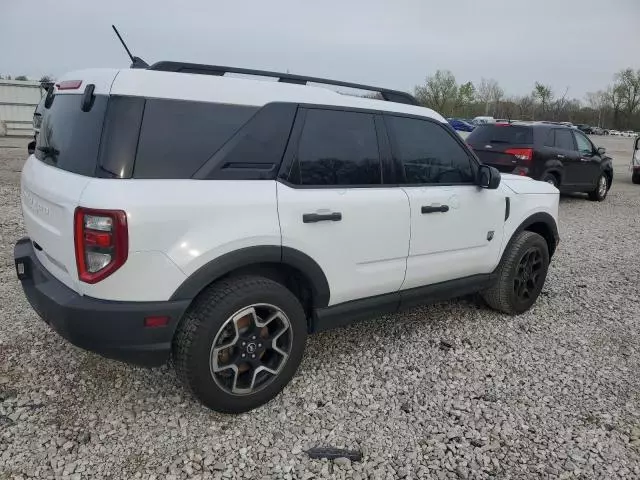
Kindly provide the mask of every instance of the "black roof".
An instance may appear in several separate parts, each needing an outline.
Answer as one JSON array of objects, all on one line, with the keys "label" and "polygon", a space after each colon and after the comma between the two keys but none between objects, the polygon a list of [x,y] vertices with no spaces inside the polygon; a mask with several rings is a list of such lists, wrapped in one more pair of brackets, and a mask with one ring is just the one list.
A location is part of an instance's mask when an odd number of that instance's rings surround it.
[{"label": "black roof", "polygon": [[384,100],[399,103],[414,105],[418,105],[418,103],[412,95],[406,92],[347,82],[285,73],[250,69],[234,67],[188,63],[168,61],[160,61],[148,67],[149,71],[150,70],[187,73],[221,76],[227,73],[232,73],[277,78],[279,82],[303,85],[310,83],[315,83],[345,87],[374,92],[378,92]]}]

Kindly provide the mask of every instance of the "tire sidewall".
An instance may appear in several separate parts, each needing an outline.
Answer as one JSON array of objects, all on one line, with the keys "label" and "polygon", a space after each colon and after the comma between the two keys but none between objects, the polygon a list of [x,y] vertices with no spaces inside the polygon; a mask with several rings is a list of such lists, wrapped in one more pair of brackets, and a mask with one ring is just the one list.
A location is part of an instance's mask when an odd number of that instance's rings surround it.
[{"label": "tire sidewall", "polygon": [[[511,264],[511,267],[507,273],[507,277],[509,297],[508,301],[511,305],[514,313],[522,313],[530,309],[537,299],[545,283],[550,260],[547,243],[541,236],[536,234],[530,237],[518,246],[517,250],[512,253],[514,260]],[[523,257],[532,247],[537,247],[540,251],[543,258],[543,264],[541,273],[542,277],[534,293],[528,301],[521,301],[516,295],[513,286],[517,270],[520,262]]]},{"label": "tire sidewall", "polygon": [[[307,332],[306,317],[303,309],[296,297],[284,287],[274,282],[270,282],[269,287],[244,291],[236,295],[229,295],[207,310],[206,318],[201,318],[201,329],[190,347],[191,389],[204,404],[217,411],[238,413],[256,408],[274,398],[289,382],[294,375],[302,359],[305,347]],[[227,319],[240,310],[254,304],[270,304],[282,310],[288,316],[293,334],[291,352],[283,369],[273,381],[263,388],[249,395],[232,395],[221,388],[212,377],[210,370],[210,352],[214,340]],[[197,307],[191,314],[199,314]]]},{"label": "tire sidewall", "polygon": [[[607,176],[603,173],[597,179],[596,189],[594,193],[594,196],[597,201],[602,201],[606,198],[609,189]],[[604,178],[606,183],[607,183],[607,187],[603,195],[600,195],[600,191],[599,188],[602,178]]]},{"label": "tire sidewall", "polygon": [[[542,181],[553,184],[554,187],[558,188],[558,178],[554,174],[550,172],[546,172],[542,177]],[[552,182],[549,181],[551,178]]]}]

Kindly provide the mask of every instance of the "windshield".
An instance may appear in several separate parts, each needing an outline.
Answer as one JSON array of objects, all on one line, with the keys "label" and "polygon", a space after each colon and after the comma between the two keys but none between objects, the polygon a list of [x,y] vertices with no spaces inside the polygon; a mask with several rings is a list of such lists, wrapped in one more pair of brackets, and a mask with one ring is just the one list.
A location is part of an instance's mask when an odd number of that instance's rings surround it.
[{"label": "windshield", "polygon": [[103,123],[108,101],[108,96],[96,96],[90,112],[82,112],[81,105],[83,95],[71,94],[56,94],[50,109],[44,109],[35,154],[38,159],[48,164],[67,171],[86,176],[93,176],[95,173]]}]

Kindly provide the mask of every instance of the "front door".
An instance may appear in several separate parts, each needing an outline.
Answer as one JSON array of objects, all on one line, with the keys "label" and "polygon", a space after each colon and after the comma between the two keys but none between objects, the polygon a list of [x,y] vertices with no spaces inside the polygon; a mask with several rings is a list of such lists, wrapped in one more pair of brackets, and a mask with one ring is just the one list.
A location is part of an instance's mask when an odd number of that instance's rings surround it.
[{"label": "front door", "polygon": [[281,177],[277,186],[278,208],[283,246],[293,248],[307,255],[317,262],[327,277],[330,289],[329,305],[399,291],[404,278],[410,231],[410,214],[408,198],[401,188],[383,185],[381,162],[374,119],[374,114],[319,108],[299,109],[285,157],[284,165],[291,164],[290,170]]},{"label": "front door", "polygon": [[402,289],[408,289],[493,271],[497,264],[502,241],[506,199],[501,190],[487,190],[477,187],[475,182],[477,165],[463,146],[461,140],[436,121],[391,115],[384,115],[390,136],[399,182],[409,198],[411,209],[411,236],[406,277]]},{"label": "front door", "polygon": [[580,163],[579,177],[583,185],[591,185],[595,186],[600,175],[602,158],[590,140],[581,132],[576,130],[573,132],[577,145]]}]

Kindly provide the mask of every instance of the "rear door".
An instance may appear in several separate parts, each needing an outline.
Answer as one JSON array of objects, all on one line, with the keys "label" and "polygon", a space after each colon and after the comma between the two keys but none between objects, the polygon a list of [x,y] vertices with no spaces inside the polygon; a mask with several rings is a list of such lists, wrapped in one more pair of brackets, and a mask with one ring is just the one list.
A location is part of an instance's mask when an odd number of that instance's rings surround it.
[{"label": "rear door", "polygon": [[379,151],[376,116],[372,113],[320,108],[299,109],[277,186],[278,208],[283,246],[292,248],[304,253],[317,262],[327,277],[330,288],[330,305],[397,291],[404,280],[410,232],[410,214],[408,197],[402,189],[389,185],[383,185],[383,165]]},{"label": "rear door", "polygon": [[466,143],[471,146],[480,160],[485,164],[492,166],[505,173],[511,173],[518,167],[529,167],[529,161],[523,159],[523,155],[533,156],[533,133],[531,127],[519,125],[499,125],[489,124],[477,126],[466,139]]},{"label": "rear door", "polygon": [[66,285],[77,290],[77,275],[74,244],[74,212],[84,189],[95,173],[102,130],[108,99],[106,92],[95,94],[90,111],[82,111],[81,104],[85,86],[84,82],[75,89],[55,93],[52,104],[44,110],[35,154],[30,156],[23,169],[21,177],[21,202],[24,221],[27,232],[33,242],[37,257],[46,269]]},{"label": "rear door", "polygon": [[577,146],[578,162],[577,175],[582,185],[596,185],[597,180],[600,175],[602,158],[601,157],[592,143],[584,133],[573,129],[572,134],[574,135]]}]

